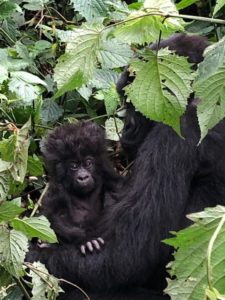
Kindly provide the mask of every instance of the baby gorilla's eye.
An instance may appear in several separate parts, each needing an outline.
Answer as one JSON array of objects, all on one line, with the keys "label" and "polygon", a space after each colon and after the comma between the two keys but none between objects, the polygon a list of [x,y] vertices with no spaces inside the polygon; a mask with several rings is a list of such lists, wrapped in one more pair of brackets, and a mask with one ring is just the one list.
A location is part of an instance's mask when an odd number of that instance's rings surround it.
[{"label": "baby gorilla's eye", "polygon": [[71,170],[77,170],[79,166],[78,162],[72,161],[74,162],[70,162],[69,167]]},{"label": "baby gorilla's eye", "polygon": [[86,159],[85,162],[86,167],[89,167],[93,165],[93,161],[90,159]]}]

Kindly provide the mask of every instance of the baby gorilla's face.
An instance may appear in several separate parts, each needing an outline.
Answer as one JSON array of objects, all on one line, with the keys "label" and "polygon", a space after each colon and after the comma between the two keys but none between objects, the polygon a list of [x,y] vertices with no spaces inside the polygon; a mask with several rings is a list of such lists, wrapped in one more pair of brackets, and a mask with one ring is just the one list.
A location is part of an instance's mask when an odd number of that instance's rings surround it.
[{"label": "baby gorilla's face", "polygon": [[94,175],[95,173],[95,162],[94,157],[88,156],[86,157],[85,157],[81,160],[72,160],[68,161],[67,165],[69,177],[71,182],[71,187],[73,188],[74,192],[76,192],[80,194],[86,194],[90,192],[94,189],[96,184]]}]

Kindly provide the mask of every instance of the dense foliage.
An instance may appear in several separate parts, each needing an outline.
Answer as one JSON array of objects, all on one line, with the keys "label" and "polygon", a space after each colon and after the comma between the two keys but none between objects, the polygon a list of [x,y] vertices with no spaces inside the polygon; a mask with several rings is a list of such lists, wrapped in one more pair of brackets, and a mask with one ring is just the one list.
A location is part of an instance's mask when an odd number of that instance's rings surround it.
[{"label": "dense foliage", "polygon": [[[122,125],[121,117],[124,103],[120,103],[116,90],[115,85],[124,66],[129,65],[130,72],[136,74],[136,79],[125,89],[128,97],[139,111],[153,120],[162,122],[169,125],[180,135],[180,119],[186,108],[188,96],[193,92],[202,100],[198,107],[198,118],[201,131],[201,141],[207,134],[208,130],[225,117],[225,22],[224,17],[225,1],[180,0],[175,3],[171,0],[122,1],[118,0],[65,0],[61,1],[47,0],[0,0],[0,127],[1,131],[0,152],[0,299],[22,299],[23,294],[28,299],[54,299],[61,290],[57,279],[50,275],[41,263],[29,264],[24,262],[29,240],[34,237],[53,243],[57,242],[56,236],[50,227],[48,220],[42,216],[34,217],[46,189],[46,179],[40,151],[40,142],[49,129],[65,122],[75,122],[80,119],[92,119],[105,127],[109,139],[117,141]],[[220,293],[225,293],[225,285],[222,281],[225,275],[224,266],[225,257],[222,245],[225,240],[223,233],[225,212],[223,206],[191,216],[197,224],[177,234],[175,238],[167,242],[179,249],[175,256],[176,260],[170,266],[170,275],[176,275],[176,279],[169,281],[167,291],[174,300],[183,299],[225,299]],[[144,47],[149,44],[180,31],[207,36],[212,44],[206,49],[204,60],[195,71],[185,57],[179,57],[167,49],[154,52]],[[30,294],[30,285],[25,274],[32,278],[33,287]],[[197,253],[193,259],[190,248]]]}]

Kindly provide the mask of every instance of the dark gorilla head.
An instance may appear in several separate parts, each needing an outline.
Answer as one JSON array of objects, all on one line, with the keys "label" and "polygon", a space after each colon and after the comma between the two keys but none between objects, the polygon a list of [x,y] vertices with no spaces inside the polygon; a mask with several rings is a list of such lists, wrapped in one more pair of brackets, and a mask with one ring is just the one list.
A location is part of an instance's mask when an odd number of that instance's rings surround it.
[{"label": "dark gorilla head", "polygon": [[93,191],[101,182],[102,175],[108,172],[107,164],[105,162],[106,151],[104,135],[104,131],[95,123],[88,121],[83,121],[76,124],[67,124],[57,128],[52,132],[49,135],[42,145],[42,150],[47,170],[51,178],[56,182],[62,183],[66,189],[76,194],[85,195]]}]

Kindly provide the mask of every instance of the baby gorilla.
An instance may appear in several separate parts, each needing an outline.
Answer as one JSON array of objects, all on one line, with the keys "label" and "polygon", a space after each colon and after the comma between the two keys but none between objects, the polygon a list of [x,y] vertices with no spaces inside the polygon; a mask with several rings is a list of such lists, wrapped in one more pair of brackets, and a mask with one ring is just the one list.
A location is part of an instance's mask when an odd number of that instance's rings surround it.
[{"label": "baby gorilla", "polygon": [[[49,220],[53,229],[58,237],[59,243],[75,243],[80,246],[81,251],[84,255],[87,249],[92,252],[95,249],[99,250],[104,241],[99,237],[93,240],[89,241],[93,234],[96,222],[100,217],[103,208],[106,204],[104,200],[104,196],[105,192],[113,193],[116,184],[117,184],[119,177],[112,168],[106,154],[106,149],[104,132],[99,126],[92,122],[88,121],[82,121],[76,124],[67,124],[57,128],[48,136],[41,148],[44,158],[47,170],[50,177],[49,186],[48,190],[43,200],[41,211]],[[40,247],[46,247],[46,244],[41,244]]]}]

